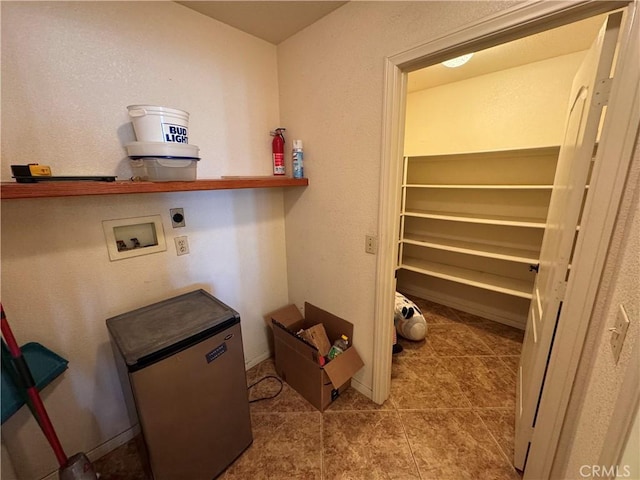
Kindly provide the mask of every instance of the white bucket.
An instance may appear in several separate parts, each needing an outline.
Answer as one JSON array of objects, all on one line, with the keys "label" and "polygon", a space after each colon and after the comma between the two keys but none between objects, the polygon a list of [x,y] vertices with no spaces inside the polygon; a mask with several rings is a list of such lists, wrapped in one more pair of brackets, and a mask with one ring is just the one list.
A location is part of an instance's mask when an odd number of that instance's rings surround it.
[{"label": "white bucket", "polygon": [[148,105],[131,105],[127,107],[129,115],[132,120],[133,126],[138,142],[155,142],[178,143],[188,144],[188,135],[189,113],[181,110],[158,106]]}]

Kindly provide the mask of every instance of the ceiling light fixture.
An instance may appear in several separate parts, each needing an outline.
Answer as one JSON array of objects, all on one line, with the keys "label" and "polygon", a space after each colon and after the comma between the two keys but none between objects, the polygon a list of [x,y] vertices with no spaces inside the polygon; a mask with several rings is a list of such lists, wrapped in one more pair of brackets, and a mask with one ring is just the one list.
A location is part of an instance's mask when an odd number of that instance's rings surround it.
[{"label": "ceiling light fixture", "polygon": [[463,65],[469,61],[473,55],[473,53],[470,53],[442,62],[442,66],[443,65],[450,68],[455,68]]}]

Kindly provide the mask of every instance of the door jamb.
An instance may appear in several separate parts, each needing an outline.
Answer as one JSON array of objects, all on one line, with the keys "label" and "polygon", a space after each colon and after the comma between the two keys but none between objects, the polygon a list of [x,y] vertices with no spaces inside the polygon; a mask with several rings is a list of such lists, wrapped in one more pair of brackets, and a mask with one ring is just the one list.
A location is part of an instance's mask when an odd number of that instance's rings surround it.
[{"label": "door jamb", "polygon": [[[629,6],[629,15],[620,37],[623,45],[619,55],[617,77],[610,98],[607,118],[598,150],[599,166],[605,158],[608,166],[594,181],[585,210],[581,234],[574,257],[580,261],[572,266],[575,271],[567,289],[563,318],[577,319],[590,317],[615,219],[632,156],[640,119],[639,35],[637,14],[638,0],[622,2],[538,2],[512,8],[455,31],[448,35],[385,59],[385,75],[378,231],[379,241],[376,281],[372,399],[381,404],[388,398],[390,389],[392,330],[389,319],[393,317],[395,284],[394,276],[398,252],[397,233],[399,229],[400,191],[407,73],[464,53],[492,46],[624,6]],[[586,333],[588,322],[583,322],[580,332],[572,331],[566,326],[558,329],[545,388],[542,398],[538,423],[531,446],[525,478],[548,478],[552,468],[560,434]]]}]

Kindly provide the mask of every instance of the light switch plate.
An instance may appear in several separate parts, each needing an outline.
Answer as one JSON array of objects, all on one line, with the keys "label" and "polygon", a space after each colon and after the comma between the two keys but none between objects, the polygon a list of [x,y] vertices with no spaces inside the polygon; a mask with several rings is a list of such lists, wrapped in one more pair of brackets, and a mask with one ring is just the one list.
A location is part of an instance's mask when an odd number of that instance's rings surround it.
[{"label": "light switch plate", "polygon": [[614,361],[617,365],[629,325],[629,319],[623,305],[620,303],[617,314],[615,327],[611,329],[611,345]]},{"label": "light switch plate", "polygon": [[376,254],[377,252],[377,237],[372,235],[366,235],[365,238],[365,252],[369,254]]}]

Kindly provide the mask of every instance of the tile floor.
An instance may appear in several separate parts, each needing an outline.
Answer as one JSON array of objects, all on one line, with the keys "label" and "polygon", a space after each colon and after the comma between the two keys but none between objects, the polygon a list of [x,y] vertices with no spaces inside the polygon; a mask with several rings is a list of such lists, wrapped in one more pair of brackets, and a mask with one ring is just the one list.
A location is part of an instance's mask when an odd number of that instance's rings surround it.
[{"label": "tile floor", "polygon": [[[286,384],[278,398],[251,404],[253,444],[220,478],[225,480],[294,479],[332,480],[417,479],[451,480],[520,479],[520,474],[512,466],[516,371],[523,335],[521,331],[443,306],[413,298],[422,309],[429,325],[426,341],[412,342],[400,339],[405,351],[393,357],[391,393],[389,400],[379,407],[352,388],[346,392],[322,415]],[[103,480],[147,480],[138,451],[141,438],[135,438],[94,463]],[[248,371],[248,384],[276,371],[270,358]],[[252,389],[249,397],[258,398],[275,393],[280,386],[269,378]]]}]

